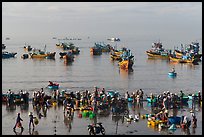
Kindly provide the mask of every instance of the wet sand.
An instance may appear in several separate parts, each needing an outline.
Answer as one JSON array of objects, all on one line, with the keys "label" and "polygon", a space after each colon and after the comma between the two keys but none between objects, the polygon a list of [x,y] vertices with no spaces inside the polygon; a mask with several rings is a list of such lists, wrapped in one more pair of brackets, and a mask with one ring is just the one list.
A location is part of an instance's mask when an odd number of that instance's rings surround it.
[{"label": "wet sand", "polygon": [[[70,121],[66,119],[64,119],[63,108],[60,104],[60,106],[52,107],[47,110],[47,116],[39,119],[39,123],[34,129],[29,132],[28,125],[29,121],[28,114],[30,111],[34,113],[34,116],[37,116],[35,111],[33,111],[33,107],[30,101],[27,109],[23,109],[23,106],[16,106],[16,110],[9,110],[6,106],[2,104],[2,135],[17,135],[13,130],[13,126],[14,126],[17,114],[19,112],[21,113],[21,117],[23,120],[22,124],[24,128],[22,135],[88,135],[87,125],[93,123],[95,119],[90,119],[89,117],[85,117],[79,118],[78,115],[81,111],[75,111],[74,114],[73,120]],[[189,135],[187,134],[196,135],[202,135],[202,108],[197,106],[195,110],[197,111],[195,113],[198,119],[197,124],[197,128],[190,127],[188,131],[184,131],[180,128],[173,132],[169,132],[168,130],[164,129],[160,131],[156,128],[148,127],[147,123],[147,119],[142,119],[140,118],[138,122],[133,122],[129,123],[125,120],[122,120],[122,117],[118,117],[112,116],[111,111],[107,116],[97,115],[95,120],[98,122],[102,122],[105,129],[106,135],[166,135],[170,134],[179,135]],[[130,114],[139,114],[137,113],[144,114],[148,113],[152,110],[145,101],[143,104],[143,108],[135,108],[130,103],[129,106]],[[175,113],[177,113],[179,117],[181,113],[190,116],[190,111],[189,113],[191,107],[189,102],[189,106],[185,106],[183,110],[179,110]],[[17,134],[21,134],[19,128],[16,128]],[[169,115],[173,114],[173,110],[170,110]]]}]

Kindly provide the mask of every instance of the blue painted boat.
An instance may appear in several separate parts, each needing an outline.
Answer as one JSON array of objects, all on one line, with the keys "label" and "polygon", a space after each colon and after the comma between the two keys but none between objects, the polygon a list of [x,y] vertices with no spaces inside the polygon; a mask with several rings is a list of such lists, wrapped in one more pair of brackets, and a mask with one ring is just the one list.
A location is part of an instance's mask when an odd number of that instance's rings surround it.
[{"label": "blue painted boat", "polygon": [[168,75],[171,76],[175,77],[177,74],[178,73],[173,72],[169,72]]},{"label": "blue painted boat", "polygon": [[2,54],[2,59],[16,57],[14,56],[18,53],[15,52],[12,52],[10,53],[6,51],[3,51]]},{"label": "blue painted boat", "polygon": [[171,116],[173,117],[168,117],[168,122],[170,125],[173,124],[180,124],[181,120],[181,117],[175,116]]},{"label": "blue painted boat", "polygon": [[48,85],[48,88],[51,89],[58,89],[59,88],[59,84],[57,85]]}]

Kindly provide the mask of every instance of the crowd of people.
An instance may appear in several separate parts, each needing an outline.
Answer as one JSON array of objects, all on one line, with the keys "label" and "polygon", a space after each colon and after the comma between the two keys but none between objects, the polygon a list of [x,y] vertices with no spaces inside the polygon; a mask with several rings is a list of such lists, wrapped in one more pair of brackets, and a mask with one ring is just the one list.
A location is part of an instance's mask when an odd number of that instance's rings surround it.
[{"label": "crowd of people", "polygon": [[[95,113],[103,112],[109,110],[114,115],[120,114],[128,116],[129,112],[128,106],[128,102],[141,106],[146,99],[144,96],[144,91],[141,89],[135,91],[131,93],[127,90],[123,97],[117,92],[113,92],[111,93],[103,88],[94,87],[93,91],[87,91],[89,90],[81,91],[76,91],[76,92],[64,90],[60,91],[57,89],[52,90],[50,95],[45,94],[43,89],[33,92],[32,96],[32,100],[33,110],[37,112],[37,116],[40,120],[41,117],[46,117],[47,113],[47,109],[57,104],[63,106],[63,110],[64,116],[68,117],[72,116],[74,111],[83,108],[89,108]],[[156,95],[151,93],[150,96],[145,95],[151,99],[151,107],[154,113],[153,118],[155,119],[168,120],[169,115],[169,110],[173,108],[179,108],[185,105],[182,100],[185,95],[181,89],[178,95],[169,91],[165,91],[161,94]],[[181,125],[184,124],[188,128],[191,124],[194,129],[197,125],[197,120],[196,115],[192,112],[192,118],[190,118],[185,115],[181,115]],[[195,107],[195,103],[201,104],[201,92],[199,91],[197,95],[192,94],[192,111]],[[15,130],[16,127],[19,127],[23,130],[24,129],[21,123],[22,120],[19,112],[15,124],[13,128]],[[35,127],[34,121],[34,117],[31,111],[29,114],[29,122],[28,126],[30,130],[31,127]],[[21,95],[25,94],[28,92],[23,92],[20,90]],[[7,93],[11,96],[12,94],[11,90]]]}]

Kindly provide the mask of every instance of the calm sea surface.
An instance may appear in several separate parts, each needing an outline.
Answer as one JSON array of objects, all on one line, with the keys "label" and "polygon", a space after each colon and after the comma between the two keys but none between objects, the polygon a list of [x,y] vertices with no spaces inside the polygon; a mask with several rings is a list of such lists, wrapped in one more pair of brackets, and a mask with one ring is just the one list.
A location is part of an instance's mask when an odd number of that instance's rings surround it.
[{"label": "calm sea surface", "polygon": [[[18,40],[14,41],[12,40],[3,41],[7,47],[6,46],[6,51],[13,52],[17,52],[16,58],[6,59],[2,59],[2,92],[5,93],[10,89],[15,92],[16,92],[22,89],[27,91],[30,93],[43,87],[48,94],[49,90],[45,88],[48,84],[48,81],[53,81],[60,84],[59,90],[66,89],[78,90],[83,91],[87,89],[92,91],[94,86],[98,86],[99,88],[112,89],[117,89],[122,95],[127,91],[132,92],[140,88],[144,90],[145,94],[158,93],[169,90],[171,92],[178,93],[181,89],[186,93],[192,93],[196,91],[202,91],[202,63],[199,61],[199,65],[185,64],[179,64],[171,63],[167,60],[153,59],[149,59],[145,53],[145,51],[151,48],[153,42],[157,42],[157,40],[140,40],[132,38],[128,39],[121,38],[121,42],[109,43],[113,46],[117,46],[118,49],[122,48],[123,46],[129,48],[133,54],[135,59],[133,67],[133,71],[130,72],[119,69],[118,63],[111,61],[109,53],[104,53],[100,56],[92,56],[89,51],[90,47],[94,46],[94,42],[103,42],[108,43],[107,38],[94,38],[90,37],[89,40],[87,37],[80,40],[72,40],[73,43],[80,48],[81,52],[75,58],[74,62],[72,64],[64,65],[64,60],[59,58],[59,54],[62,50],[54,45],[59,42],[51,38],[44,41],[41,41],[37,39],[29,41]],[[25,52],[23,48],[25,42],[29,43],[33,47],[43,49],[46,43],[46,50],[52,52],[56,51],[55,60],[45,59],[21,59],[21,55]],[[8,134],[7,129],[11,130],[15,120],[15,114],[11,114],[5,111],[5,107],[2,107],[3,115],[9,115],[2,117],[4,123],[8,117],[12,117],[13,122],[11,127],[3,126],[3,134]],[[165,49],[172,49],[176,46],[180,47],[180,41],[174,42],[174,40],[161,40]],[[168,77],[168,71],[174,67],[177,73],[177,77],[173,79]],[[197,134],[202,134],[202,125],[200,122],[201,129],[197,131]],[[147,129],[147,134],[152,134],[151,128],[149,132]],[[192,41],[185,41],[182,43],[187,44]],[[202,50],[202,41],[198,41],[200,44]],[[109,134],[116,134],[112,130]],[[201,120],[202,118],[202,112],[200,112]],[[24,117],[27,117],[27,111],[26,113]],[[42,133],[43,134],[47,134],[50,132]],[[74,130],[71,134],[75,134]],[[146,134],[145,133],[138,133],[140,134]],[[125,132],[120,134],[126,134]],[[146,123],[142,125],[146,125]]]}]

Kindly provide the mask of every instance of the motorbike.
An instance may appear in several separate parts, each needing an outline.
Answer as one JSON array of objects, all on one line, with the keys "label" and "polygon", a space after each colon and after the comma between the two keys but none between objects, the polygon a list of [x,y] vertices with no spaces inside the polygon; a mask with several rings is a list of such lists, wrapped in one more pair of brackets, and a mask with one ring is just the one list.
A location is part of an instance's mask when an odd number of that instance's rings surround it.
[{"label": "motorbike", "polygon": [[96,123],[96,125],[94,124],[87,125],[89,126],[87,128],[89,132],[89,135],[94,135],[102,133],[100,134],[105,135],[105,129],[102,124],[103,123]]}]

